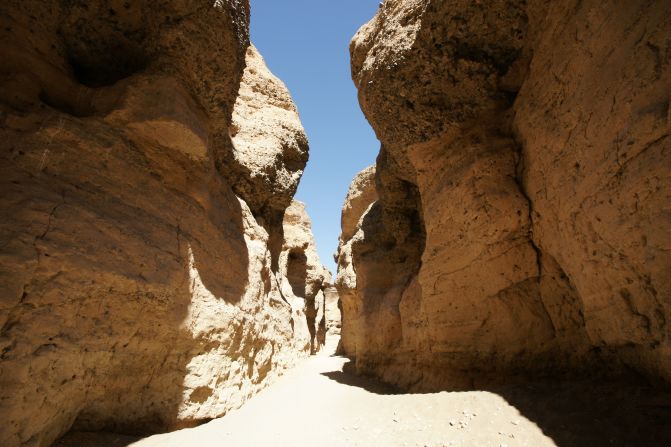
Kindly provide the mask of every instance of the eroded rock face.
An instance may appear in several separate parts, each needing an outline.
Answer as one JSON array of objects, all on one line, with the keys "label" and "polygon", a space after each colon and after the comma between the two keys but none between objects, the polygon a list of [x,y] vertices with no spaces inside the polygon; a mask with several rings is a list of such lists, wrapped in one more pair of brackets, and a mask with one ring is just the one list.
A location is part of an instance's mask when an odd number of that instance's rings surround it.
[{"label": "eroded rock face", "polygon": [[[311,349],[309,331],[292,320],[304,306],[283,299],[284,272],[273,266],[272,240],[283,237],[254,214],[259,202],[230,181],[230,171],[244,176],[230,158],[234,151],[240,161],[255,147],[258,159],[275,159],[278,172],[259,168],[270,181],[258,182],[251,173],[244,180],[280,214],[289,203],[307,156],[304,135],[286,89],[266,71],[260,58],[248,41],[248,5],[246,1],[54,1],[4,1],[0,7],[0,127],[1,149],[0,244],[0,445],[47,446],[70,428],[137,433],[170,429],[217,417],[238,406]],[[247,83],[252,69],[268,82]],[[235,122],[241,132],[233,143],[229,132]]]},{"label": "eroded rock face", "polygon": [[248,203],[254,216],[270,235],[271,267],[274,272],[279,268],[279,258],[283,244],[283,228],[284,210],[289,207],[308,159],[308,142],[296,108],[285,85],[269,71],[257,49],[251,45],[247,49],[245,61],[246,65],[233,111],[232,122],[229,131],[232,143],[231,150],[219,152],[218,166],[236,194]]},{"label": "eroded rock face", "polygon": [[[359,221],[354,238],[341,246],[337,285],[343,302],[343,350],[356,357],[357,368],[404,387],[417,389],[460,388],[505,372],[574,370],[595,365],[616,371],[622,365],[671,380],[669,257],[669,150],[671,71],[668,63],[671,29],[668,1],[625,6],[593,1],[530,2],[505,0],[484,3],[456,0],[443,2],[386,0],[373,20],[359,31],[351,43],[352,70],[361,106],[383,145],[377,163],[376,183],[379,199]],[[347,224],[342,234],[352,233]]]},{"label": "eroded rock face", "polygon": [[[671,110],[669,103],[671,96],[671,4],[659,0],[646,4],[612,5],[608,3],[554,4],[546,10],[540,4],[530,11],[531,17],[546,16],[534,23],[529,44],[535,53],[513,109],[515,133],[523,149],[520,179],[531,202],[533,240],[541,252],[540,260],[543,268],[565,275],[564,281],[579,299],[579,309],[584,317],[584,326],[590,345],[602,348],[626,364],[671,381]],[[554,294],[546,305],[553,323],[560,328],[566,327],[567,317],[556,303],[561,299]]]},{"label": "eroded rock face", "polygon": [[309,350],[312,353],[316,353],[325,342],[325,335],[326,325],[324,308],[325,304],[323,290],[331,280],[331,273],[321,264],[311,228],[311,221],[302,202],[294,200],[284,214],[284,242],[280,259],[280,275],[283,279],[281,286],[284,298],[291,303],[293,307],[300,309],[295,324],[308,329]]},{"label": "eroded rock face", "polygon": [[335,256],[338,268],[335,284],[340,302],[341,318],[341,337],[339,352],[345,352],[351,355],[356,355],[356,339],[363,336],[367,332],[366,323],[360,316],[361,298],[357,292],[357,273],[354,268],[353,253],[353,245],[361,243],[365,236],[360,227],[360,221],[369,212],[371,207],[378,199],[375,183],[375,166],[370,166],[356,175],[350,185],[341,214],[341,221],[342,231],[337,252]]},{"label": "eroded rock face", "polygon": [[308,159],[308,142],[295,106],[285,85],[269,71],[255,47],[251,46],[247,49],[246,66],[234,110],[231,131],[233,144],[232,159],[227,165],[233,167],[225,173],[235,192],[249,203],[252,210],[260,214],[268,210],[274,210],[282,212],[289,207]]},{"label": "eroded rock face", "polygon": [[326,329],[327,337],[336,339],[340,340],[341,328],[341,315],[339,295],[336,287],[332,285],[328,285],[324,290],[326,323]]},{"label": "eroded rock face", "polygon": [[358,228],[357,227],[359,220],[370,205],[377,200],[377,192],[375,186],[375,165],[366,168],[357,174],[351,182],[341,213],[341,229],[340,240],[341,244],[352,239]]}]

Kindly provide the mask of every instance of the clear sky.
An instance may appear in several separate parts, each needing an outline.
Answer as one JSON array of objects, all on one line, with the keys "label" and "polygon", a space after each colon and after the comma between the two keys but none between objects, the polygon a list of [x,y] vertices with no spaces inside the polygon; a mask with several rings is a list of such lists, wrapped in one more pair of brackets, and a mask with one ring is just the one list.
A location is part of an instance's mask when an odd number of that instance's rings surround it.
[{"label": "clear sky", "polygon": [[374,163],[380,145],[359,107],[356,90],[351,79],[349,56],[349,42],[359,27],[370,20],[378,9],[379,0],[251,0],[251,39],[263,56],[270,70],[287,84],[297,106],[310,143],[310,158],[295,198],[304,202],[310,215],[321,261],[335,274],[335,266],[332,255],[335,251],[340,230],[340,213],[349,184],[356,173]]}]

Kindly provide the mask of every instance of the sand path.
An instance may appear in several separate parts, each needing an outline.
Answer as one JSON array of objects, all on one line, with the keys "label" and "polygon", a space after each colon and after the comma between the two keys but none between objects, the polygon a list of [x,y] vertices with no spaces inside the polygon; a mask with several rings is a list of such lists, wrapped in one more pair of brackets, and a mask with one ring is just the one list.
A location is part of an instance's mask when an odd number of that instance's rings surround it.
[{"label": "sand path", "polygon": [[511,387],[497,391],[447,392],[419,394],[396,394],[390,389],[372,380],[343,372],[346,358],[323,353],[306,361],[253,398],[241,408],[221,418],[197,427],[140,439],[120,435],[99,433],[72,433],[55,445],[59,447],[185,447],[334,446],[470,446],[474,447],[553,446],[671,446],[671,394],[640,386],[617,382],[550,382]]}]

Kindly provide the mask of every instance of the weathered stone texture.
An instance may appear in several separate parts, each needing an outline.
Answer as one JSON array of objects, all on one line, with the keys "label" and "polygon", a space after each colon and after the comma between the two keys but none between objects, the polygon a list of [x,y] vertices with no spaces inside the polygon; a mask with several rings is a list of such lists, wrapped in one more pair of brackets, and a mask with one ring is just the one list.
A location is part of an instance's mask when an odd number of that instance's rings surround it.
[{"label": "weathered stone texture", "polygon": [[331,338],[331,337],[339,339],[341,332],[341,313],[339,301],[339,296],[336,287],[330,285],[324,289],[325,302],[324,309],[325,307],[327,337]]},{"label": "weathered stone texture", "polygon": [[[616,372],[622,364],[671,381],[670,303],[669,207],[671,195],[669,150],[671,71],[671,5],[662,1],[627,3],[568,0],[555,2],[505,0],[484,2],[454,0],[442,2],[386,0],[373,20],[361,28],[351,43],[352,71],[363,110],[382,143],[375,176],[379,198],[360,221],[351,242],[341,241],[338,282],[344,309],[342,346],[347,354],[356,355],[357,368],[404,387],[420,389],[472,386],[473,381],[513,372],[573,370],[596,365]],[[348,224],[343,226],[343,234],[353,233]]]},{"label": "weathered stone texture", "polygon": [[[130,433],[164,430],[218,417],[241,404],[299,358],[308,354],[311,342],[306,319],[293,320],[305,303],[290,303],[282,297],[283,274],[272,254],[272,239],[282,241],[282,225],[266,225],[258,208],[269,202],[279,216],[289,204],[307,158],[307,142],[286,88],[268,72],[257,52],[248,44],[248,2],[235,0],[211,1],[7,1],[0,4],[0,191],[0,445],[46,446],[72,427],[81,430],[107,430]],[[275,172],[259,164],[258,171],[242,173],[232,159],[257,165],[246,156],[256,147],[257,160],[273,160]],[[234,170],[242,183],[255,185],[253,195],[229,180]],[[318,278],[311,278],[310,289],[319,289]],[[231,142],[232,122],[239,133]]]},{"label": "weathered stone texture", "polygon": [[250,46],[247,51],[246,66],[233,114],[231,133],[234,149],[231,153],[233,159],[229,163],[230,168],[225,173],[235,192],[249,203],[252,210],[260,214],[274,210],[282,212],[289,207],[308,159],[308,142],[295,106],[287,89],[266,67],[261,56],[254,47]]},{"label": "weathered stone texture", "polygon": [[281,289],[285,298],[291,302],[293,307],[300,309],[302,324],[307,326],[310,353],[316,353],[325,342],[325,321],[324,308],[325,304],[323,290],[331,280],[331,273],[321,264],[311,228],[311,221],[302,202],[294,200],[284,214],[284,243],[280,260],[280,276],[282,280]]}]

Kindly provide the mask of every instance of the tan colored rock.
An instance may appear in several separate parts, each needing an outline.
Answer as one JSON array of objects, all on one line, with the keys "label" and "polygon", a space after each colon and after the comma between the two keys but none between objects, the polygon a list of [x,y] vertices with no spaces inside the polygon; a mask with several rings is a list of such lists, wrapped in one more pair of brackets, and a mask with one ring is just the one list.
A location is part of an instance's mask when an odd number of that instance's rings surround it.
[{"label": "tan colored rock", "polygon": [[[535,52],[513,109],[515,133],[523,148],[522,184],[531,202],[533,240],[541,252],[540,262],[544,269],[557,267],[577,297],[589,344],[635,369],[671,381],[671,110],[671,67],[669,63],[671,51],[671,3],[661,2],[616,4],[591,2],[576,7],[564,1],[549,6],[538,2],[530,12],[535,20],[528,46]],[[547,310],[556,327],[565,328],[567,317],[551,295]],[[543,275],[543,285],[550,275]]]},{"label": "tan colored rock", "polygon": [[246,65],[240,85],[229,130],[231,141],[230,150],[217,152],[220,156],[217,161],[220,170],[236,194],[248,203],[254,215],[270,235],[269,246],[271,253],[271,269],[276,272],[279,268],[279,258],[283,244],[283,228],[284,210],[289,207],[308,159],[308,142],[295,105],[284,83],[269,71],[262,57],[254,46],[250,45],[247,50],[245,60]]},{"label": "tan colored rock", "polygon": [[357,174],[351,182],[343,207],[341,214],[341,227],[342,229],[340,237],[341,242],[350,240],[355,234],[359,220],[370,204],[377,200],[377,193],[375,187],[375,165],[368,167]]},{"label": "tan colored rock", "polygon": [[[3,61],[0,78],[0,216],[0,421],[1,446],[47,446],[71,428],[131,433],[167,430],[218,417],[238,406],[310,351],[310,333],[293,330],[293,318],[304,306],[294,308],[281,296],[284,279],[274,264],[271,246],[283,234],[270,231],[226,180],[226,155],[234,149],[228,132],[242,79],[248,42],[248,6],[246,1],[124,2],[109,0],[90,2],[52,1],[11,1],[0,4],[0,53]],[[286,149],[288,170],[270,183],[259,184],[259,194],[271,197],[277,190],[287,201],[295,188],[295,174],[303,169],[292,150],[277,138],[284,121],[298,139],[303,134],[294,112],[268,120],[268,137],[258,130],[247,134],[245,150],[249,151],[258,137],[258,153],[269,151],[276,160]],[[253,107],[264,108],[263,99],[285,91],[269,80],[255,98],[242,95]],[[251,50],[253,66],[261,72],[261,60]],[[246,109],[245,101],[239,100],[235,109]],[[283,104],[294,110],[284,95]]]},{"label": "tan colored rock", "polygon": [[357,290],[357,273],[354,267],[353,254],[353,245],[361,242],[365,237],[361,227],[361,221],[378,198],[375,183],[375,166],[370,166],[357,174],[351,182],[342,210],[341,219],[342,231],[336,256],[338,268],[335,284],[340,302],[341,312],[341,337],[339,352],[345,352],[351,355],[356,355],[356,338],[366,332],[366,321],[360,318],[361,299]]},{"label": "tan colored rock", "polygon": [[600,367],[613,372],[623,364],[670,380],[669,303],[668,211],[669,195],[669,108],[664,95],[671,90],[671,71],[661,55],[667,54],[671,27],[667,1],[624,6],[600,2],[552,2],[503,0],[485,3],[462,0],[443,2],[386,0],[375,17],[355,35],[351,47],[353,76],[363,110],[382,143],[375,174],[379,199],[363,216],[347,248],[341,248],[337,282],[343,304],[343,349],[356,357],[356,368],[407,388],[424,389],[471,387],[476,380],[488,380],[515,372],[561,371]]},{"label": "tan colored rock", "polygon": [[280,275],[282,279],[281,288],[283,295],[295,308],[301,309],[294,327],[306,328],[308,332],[308,348],[311,353],[316,353],[325,342],[324,296],[322,290],[331,279],[330,272],[321,264],[311,228],[311,221],[302,202],[294,200],[284,214],[284,243],[280,259]]},{"label": "tan colored rock", "polygon": [[340,338],[341,330],[341,315],[338,291],[335,286],[329,286],[324,289],[325,303],[326,327],[327,337],[333,337]]},{"label": "tan colored rock", "polygon": [[231,134],[233,143],[232,160],[229,164],[229,169],[225,174],[236,193],[247,201],[254,212],[261,212],[267,208],[283,211],[289,206],[308,159],[308,142],[295,106],[285,85],[269,71],[255,47],[251,46],[247,49],[246,66],[232,117]]}]

